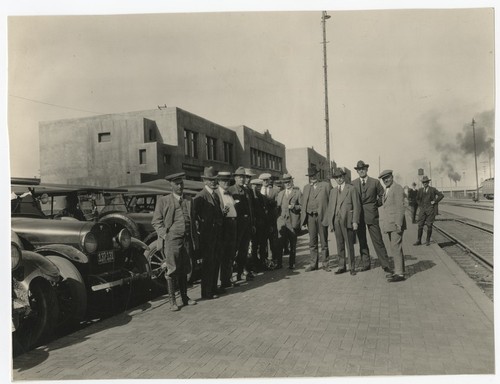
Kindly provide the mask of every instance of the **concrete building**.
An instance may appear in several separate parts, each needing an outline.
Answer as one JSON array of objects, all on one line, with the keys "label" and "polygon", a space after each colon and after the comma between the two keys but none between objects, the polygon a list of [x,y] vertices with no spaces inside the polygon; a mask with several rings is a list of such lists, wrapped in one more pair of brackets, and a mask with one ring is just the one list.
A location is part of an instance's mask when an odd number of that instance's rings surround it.
[{"label": "concrete building", "polygon": [[73,184],[83,184],[114,187],[122,185],[135,184],[161,178],[168,174],[179,172],[185,172],[188,179],[199,180],[205,166],[213,166],[216,170],[233,172],[239,165],[252,169],[255,173],[268,172],[279,177],[285,168],[285,146],[274,140],[268,132],[263,134],[244,126],[230,129],[176,107],[169,107],[161,109],[95,116],[75,119],[67,119],[40,123],[40,171],[42,182],[55,182]]},{"label": "concrete building", "polygon": [[[315,148],[303,147],[301,148],[286,149],[287,168],[286,166],[287,172],[291,174],[294,178],[294,185],[302,189],[309,181],[307,176],[308,167],[314,167],[320,171],[320,180],[328,179],[329,169],[326,157],[325,157],[314,150]],[[336,168],[335,162],[331,161],[331,167]]]}]

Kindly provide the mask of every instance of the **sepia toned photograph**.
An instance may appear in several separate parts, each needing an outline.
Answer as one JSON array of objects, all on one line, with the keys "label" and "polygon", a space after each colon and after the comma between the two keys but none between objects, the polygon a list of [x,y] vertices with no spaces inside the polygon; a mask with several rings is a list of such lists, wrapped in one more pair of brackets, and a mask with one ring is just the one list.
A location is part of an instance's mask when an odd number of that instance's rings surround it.
[{"label": "sepia toned photograph", "polygon": [[10,202],[11,276],[11,337],[4,367],[10,381],[179,380],[212,379],[217,381],[271,380],[337,382],[437,380],[441,382],[491,382],[496,381],[494,307],[495,74],[495,9],[491,4],[411,8],[350,7],[332,4],[324,9],[306,5],[296,9],[188,9],[88,11],[6,12],[6,140]]}]

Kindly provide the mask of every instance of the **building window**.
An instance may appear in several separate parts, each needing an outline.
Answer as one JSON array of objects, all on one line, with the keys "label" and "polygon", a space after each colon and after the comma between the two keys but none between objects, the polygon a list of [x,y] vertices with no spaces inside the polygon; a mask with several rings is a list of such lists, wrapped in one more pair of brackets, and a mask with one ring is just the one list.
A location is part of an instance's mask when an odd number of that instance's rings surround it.
[{"label": "building window", "polygon": [[111,136],[109,132],[104,132],[102,133],[98,133],[98,141],[99,143],[104,142],[110,142],[110,136]]},{"label": "building window", "polygon": [[146,153],[146,149],[140,149],[139,152],[139,160],[140,164],[146,164],[147,162]]},{"label": "building window", "polygon": [[207,136],[206,139],[206,152],[207,160],[217,160],[217,139],[212,137]]},{"label": "building window", "polygon": [[154,132],[153,128],[149,128],[149,141],[155,141],[156,137],[155,139],[155,130]]},{"label": "building window", "polygon": [[233,164],[233,144],[228,142],[224,142],[224,162],[231,164]]},{"label": "building window", "polygon": [[168,165],[169,163],[170,165],[171,159],[171,155],[169,154],[164,154],[163,157],[163,163]]},{"label": "building window", "polygon": [[198,151],[197,147],[198,137],[198,133],[196,132],[191,131],[187,130],[184,130],[184,140],[185,156],[187,157],[198,158]]}]

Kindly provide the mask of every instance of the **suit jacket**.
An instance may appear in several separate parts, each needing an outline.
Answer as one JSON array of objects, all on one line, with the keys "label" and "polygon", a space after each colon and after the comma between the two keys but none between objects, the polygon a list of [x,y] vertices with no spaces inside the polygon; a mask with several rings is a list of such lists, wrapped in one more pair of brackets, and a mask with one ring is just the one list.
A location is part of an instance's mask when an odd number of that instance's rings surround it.
[{"label": "suit jacket", "polygon": [[253,200],[250,195],[250,191],[244,187],[239,186],[235,184],[228,188],[229,191],[232,195],[235,202],[235,207],[237,214],[237,219],[240,220],[243,216],[247,215],[250,219],[253,227],[255,225],[255,221],[253,209]]},{"label": "suit jacket", "polygon": [[361,221],[370,225],[378,223],[379,215],[378,208],[382,203],[382,198],[384,194],[384,189],[379,180],[367,176],[365,185],[363,188],[360,178],[355,179],[352,183],[360,197],[361,205]]},{"label": "suit jacket", "polygon": [[324,220],[326,211],[327,211],[330,192],[332,189],[330,182],[324,181],[319,181],[315,189],[308,183],[304,188],[301,200],[301,225],[305,225],[307,223],[308,201],[316,196],[318,203],[318,217],[321,223]]},{"label": "suit jacket", "polygon": [[[301,198],[301,193],[299,188],[292,187],[289,196],[286,196],[286,189],[279,192],[276,197],[276,202],[278,210],[277,226],[279,228],[285,225],[291,229],[300,229],[300,218],[301,208],[300,204]],[[290,204],[294,208],[289,208]]]},{"label": "suit jacket", "polygon": [[325,226],[330,226],[334,227],[334,221],[337,215],[342,225],[343,225],[347,228],[352,228],[352,222],[359,223],[360,215],[360,201],[358,193],[352,185],[344,183],[342,191],[339,195],[339,188],[337,187],[332,188],[329,199],[329,203],[326,215],[322,223]]},{"label": "suit jacket", "polygon": [[[417,204],[421,211],[429,214],[433,212],[437,212],[438,203],[444,198],[443,194],[435,188],[431,186],[428,187],[428,192],[426,193],[423,187],[418,190],[417,195]],[[434,199],[435,203],[433,206],[431,203]]]},{"label": "suit jacket", "polygon": [[[180,204],[173,194],[170,194],[165,196],[161,196],[157,201],[153,215],[152,221],[152,225],[156,231],[162,247],[163,242],[173,239],[178,239],[184,237],[185,233],[185,227],[184,222],[180,217],[176,217],[175,212],[177,208],[180,208]],[[185,202],[191,219],[190,236],[193,246],[196,246],[197,239],[193,230],[193,221],[192,202],[190,198],[184,197],[183,198]]]},{"label": "suit jacket", "polygon": [[408,202],[410,206],[416,206],[417,204],[417,195],[418,191],[412,188],[411,187],[408,191]]},{"label": "suit jacket", "polygon": [[380,210],[380,222],[381,230],[385,233],[397,231],[396,224],[401,227],[402,231],[406,229],[405,209],[404,202],[404,190],[402,186],[394,182],[387,190],[386,188],[386,193],[383,199],[383,204]]},{"label": "suit jacket", "polygon": [[221,226],[223,217],[221,207],[216,202],[210,193],[204,188],[193,198],[193,206],[194,220],[201,237],[205,238],[210,237],[213,232],[216,225]]}]

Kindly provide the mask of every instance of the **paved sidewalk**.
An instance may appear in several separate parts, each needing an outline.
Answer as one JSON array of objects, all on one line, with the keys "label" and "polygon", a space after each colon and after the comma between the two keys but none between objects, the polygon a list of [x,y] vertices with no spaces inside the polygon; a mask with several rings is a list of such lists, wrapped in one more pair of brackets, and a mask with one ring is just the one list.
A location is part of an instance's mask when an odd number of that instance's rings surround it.
[{"label": "paved sidewalk", "polygon": [[[388,284],[380,267],[352,276],[348,274],[336,275],[323,271],[304,272],[308,257],[307,235],[300,238],[298,245],[298,269],[294,272],[284,269],[261,274],[252,282],[231,290],[217,300],[204,301],[175,313],[169,311],[166,297],[160,297],[140,307],[93,325],[14,359],[13,364],[13,380],[180,378],[291,377],[456,374],[494,374],[494,339],[493,304],[436,244],[412,247],[416,230],[411,224],[404,238],[408,280]],[[199,299],[200,291],[198,285],[189,293],[192,298]],[[330,242],[331,253],[335,253],[336,247],[333,238]]]}]

